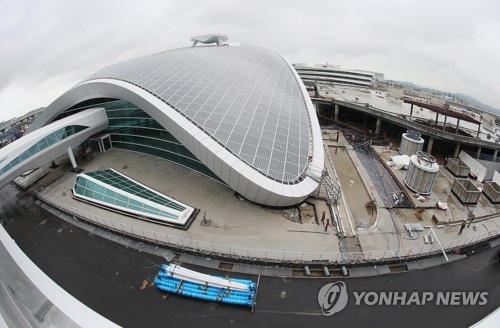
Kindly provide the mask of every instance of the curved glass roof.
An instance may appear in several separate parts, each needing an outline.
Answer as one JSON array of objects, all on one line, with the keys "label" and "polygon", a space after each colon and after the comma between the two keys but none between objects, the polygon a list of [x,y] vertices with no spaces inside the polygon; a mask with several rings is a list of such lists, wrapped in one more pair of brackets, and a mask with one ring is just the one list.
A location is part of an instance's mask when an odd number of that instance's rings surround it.
[{"label": "curved glass roof", "polygon": [[176,49],[132,60],[105,68],[90,76],[87,80],[106,78],[125,81],[141,87],[165,102],[207,133],[219,143],[242,160],[270,178],[289,183],[298,180],[305,170],[308,160],[311,133],[306,103],[298,82],[291,68],[282,57],[273,52],[253,46],[243,45],[239,46],[208,46]]}]

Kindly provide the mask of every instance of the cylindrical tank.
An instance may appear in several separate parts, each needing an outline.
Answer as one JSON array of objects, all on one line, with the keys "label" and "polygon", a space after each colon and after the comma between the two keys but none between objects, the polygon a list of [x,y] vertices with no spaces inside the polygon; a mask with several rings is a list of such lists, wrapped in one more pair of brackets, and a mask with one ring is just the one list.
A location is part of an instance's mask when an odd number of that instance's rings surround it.
[{"label": "cylindrical tank", "polygon": [[439,166],[436,162],[435,158],[429,154],[422,151],[418,151],[415,155],[410,156],[410,162],[406,176],[404,180],[405,184],[412,190],[421,194],[430,194],[436,177],[439,170]]},{"label": "cylindrical tank", "polygon": [[399,152],[402,155],[406,155],[410,156],[416,154],[417,152],[422,150],[424,144],[424,140],[421,136],[421,135],[412,131],[408,130],[407,132],[402,134]]}]

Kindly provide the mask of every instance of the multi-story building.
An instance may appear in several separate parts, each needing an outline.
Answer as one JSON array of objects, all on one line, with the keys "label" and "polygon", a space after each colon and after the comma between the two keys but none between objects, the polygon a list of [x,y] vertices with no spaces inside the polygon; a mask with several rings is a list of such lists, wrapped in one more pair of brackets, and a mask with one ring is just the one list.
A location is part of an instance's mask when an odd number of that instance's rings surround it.
[{"label": "multi-story building", "polygon": [[301,78],[305,83],[310,82],[320,82],[324,83],[344,85],[364,87],[368,87],[372,86],[378,82],[382,82],[385,76],[381,73],[360,70],[350,69],[342,69],[339,65],[323,64],[317,64],[312,67],[302,63],[295,63],[297,64],[292,64],[295,69]]}]

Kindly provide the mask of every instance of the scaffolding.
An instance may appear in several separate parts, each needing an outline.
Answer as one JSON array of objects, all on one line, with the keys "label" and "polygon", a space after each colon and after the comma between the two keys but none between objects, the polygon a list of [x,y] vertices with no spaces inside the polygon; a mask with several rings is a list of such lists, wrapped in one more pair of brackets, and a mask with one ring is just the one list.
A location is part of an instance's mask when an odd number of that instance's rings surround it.
[{"label": "scaffolding", "polygon": [[333,204],[337,204],[339,199],[341,198],[342,190],[338,183],[334,182],[331,178],[326,167],[323,171],[321,181],[321,185],[325,188],[328,202],[329,202],[329,205]]}]

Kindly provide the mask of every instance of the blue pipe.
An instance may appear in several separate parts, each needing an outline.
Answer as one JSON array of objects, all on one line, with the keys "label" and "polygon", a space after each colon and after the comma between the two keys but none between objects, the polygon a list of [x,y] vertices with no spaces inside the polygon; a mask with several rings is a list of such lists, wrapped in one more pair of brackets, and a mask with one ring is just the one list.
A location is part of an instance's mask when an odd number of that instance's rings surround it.
[{"label": "blue pipe", "polygon": [[227,297],[216,295],[206,295],[199,293],[195,293],[181,290],[180,288],[177,292],[176,288],[170,287],[172,288],[162,285],[158,285],[157,288],[167,292],[181,295],[200,299],[210,301],[219,302],[238,305],[244,305],[252,308],[253,302],[253,298],[247,298],[241,297],[237,298],[231,297]]},{"label": "blue pipe", "polygon": [[[251,307],[253,306],[253,301],[255,293],[255,285],[251,280],[241,279],[230,279],[232,281],[242,283],[249,286],[249,291],[234,291],[223,288],[218,288],[210,286],[207,287],[204,285],[191,282],[181,281],[168,275],[165,271],[167,265],[162,265],[162,269],[158,274],[158,278],[155,278],[154,282],[158,289],[166,292],[204,300]],[[227,280],[229,279],[216,276],[212,276],[214,277]]]},{"label": "blue pipe", "polygon": [[[210,296],[217,297],[232,299],[245,299],[245,300],[253,298],[254,294],[255,293],[236,292],[225,290],[218,289],[214,288],[205,290],[198,288],[201,286],[191,286],[182,284],[179,289],[179,292]],[[155,281],[156,284],[160,287],[175,291],[177,292],[178,284],[171,284],[159,283]]]}]

